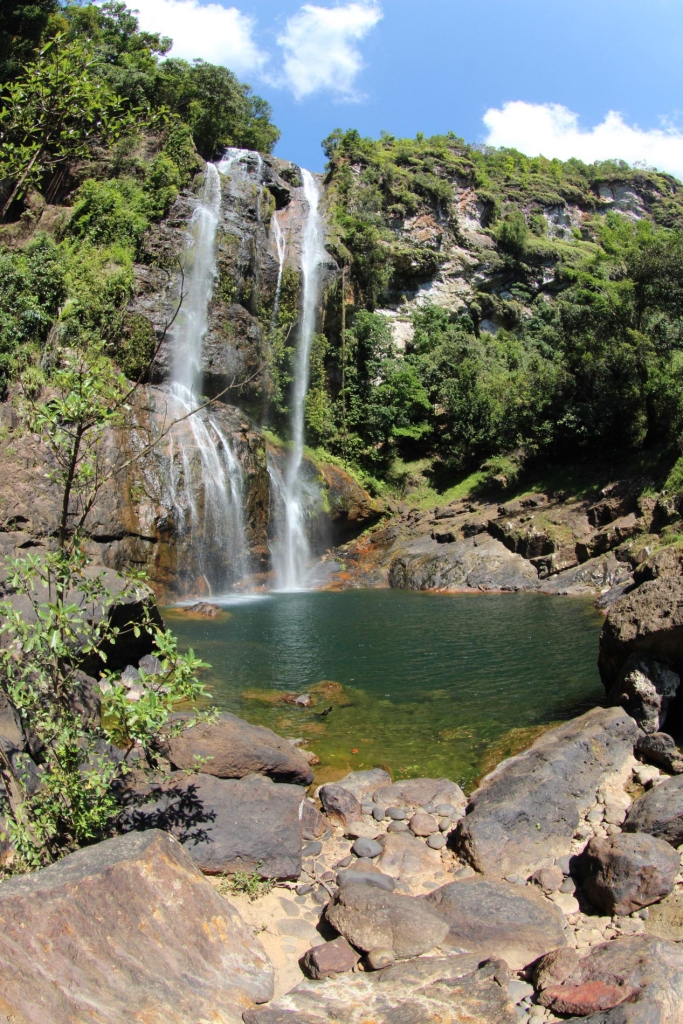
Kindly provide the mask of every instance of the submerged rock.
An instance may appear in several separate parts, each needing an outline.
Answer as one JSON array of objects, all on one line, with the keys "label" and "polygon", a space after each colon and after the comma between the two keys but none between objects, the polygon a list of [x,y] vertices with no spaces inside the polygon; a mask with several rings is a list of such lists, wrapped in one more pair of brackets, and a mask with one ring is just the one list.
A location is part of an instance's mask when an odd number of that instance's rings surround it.
[{"label": "submerged rock", "polygon": [[158,828],[173,833],[203,873],[212,874],[240,871],[255,872],[266,878],[297,879],[301,872],[302,839],[299,811],[306,792],[301,787],[285,784],[276,784],[263,776],[252,775],[242,779],[221,779],[214,776],[174,772],[161,782],[125,791],[123,797],[124,809],[120,817],[121,828],[128,831]]},{"label": "submerged rock", "polygon": [[266,1007],[247,1011],[244,1015],[244,1024],[367,1024],[371,1021],[381,1024],[425,1024],[439,1021],[448,1024],[464,1021],[480,1024],[518,1024],[518,1016],[508,994],[509,969],[503,961],[479,962],[478,958],[469,956],[438,956],[418,959],[395,964],[377,972],[338,975],[323,982],[305,981]]},{"label": "submerged rock", "polygon": [[174,838],[155,830],[116,838],[82,850],[45,869],[4,881],[0,887],[0,957],[5,968],[0,973],[0,1002],[4,1019],[35,1024],[73,1024],[76,1020],[102,1024],[125,1020],[166,1021],[176,1024],[195,1024],[200,1018],[228,1024],[239,1024],[243,1010],[273,998],[273,969],[261,945],[229,902],[220,897]]},{"label": "submerged rock", "polygon": [[[279,782],[289,782],[306,786],[313,781],[313,773],[304,755],[288,741],[267,728],[251,724],[229,713],[222,713],[214,720],[199,723],[184,729],[176,735],[171,734],[161,735],[157,744],[159,750],[176,769],[195,770],[222,778],[242,778],[252,773],[265,775]],[[192,716],[172,715],[171,724]],[[202,760],[197,768],[197,758]]]},{"label": "submerged rock", "polygon": [[627,767],[632,757],[633,745],[640,734],[635,721],[619,708],[597,708],[543,735],[528,750],[504,762],[487,777],[471,798],[466,817],[460,821],[451,835],[450,844],[480,872],[496,877],[518,874],[527,877],[550,859],[570,853],[570,843],[581,817],[594,803],[597,790],[606,779]]},{"label": "submerged rock", "polygon": [[424,900],[449,923],[448,943],[460,950],[480,956],[502,958],[514,970],[522,969],[549,951],[566,945],[564,915],[533,887],[521,886],[504,882],[473,878],[452,882],[428,894]]}]

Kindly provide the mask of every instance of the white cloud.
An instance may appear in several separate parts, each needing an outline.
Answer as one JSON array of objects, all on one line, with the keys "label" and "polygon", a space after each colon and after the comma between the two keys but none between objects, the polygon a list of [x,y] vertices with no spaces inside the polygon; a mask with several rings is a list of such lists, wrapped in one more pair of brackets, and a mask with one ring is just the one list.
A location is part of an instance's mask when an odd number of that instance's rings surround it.
[{"label": "white cloud", "polygon": [[372,2],[354,2],[330,8],[306,4],[286,22],[285,31],[276,39],[284,52],[284,78],[298,100],[320,90],[330,90],[345,99],[356,99],[355,82],[364,65],[357,44],[382,18],[381,7]]},{"label": "white cloud", "polygon": [[209,62],[224,65],[239,74],[261,72],[269,56],[259,49],[253,38],[255,21],[234,7],[224,7],[218,3],[201,4],[195,0],[132,0],[131,6],[139,11],[139,25],[144,30],[169,36],[175,41],[170,56],[188,59],[201,58]]},{"label": "white cloud", "polygon": [[580,129],[577,115],[561,104],[534,104],[521,101],[506,102],[501,109],[491,108],[486,112],[483,119],[488,131],[486,142],[490,146],[515,148],[530,156],[543,155],[548,158],[566,159],[576,157],[588,163],[598,160],[614,158],[622,159],[632,164],[643,163],[683,178],[683,133],[675,128],[645,130],[627,124],[620,113],[611,110],[601,123],[590,129]]}]

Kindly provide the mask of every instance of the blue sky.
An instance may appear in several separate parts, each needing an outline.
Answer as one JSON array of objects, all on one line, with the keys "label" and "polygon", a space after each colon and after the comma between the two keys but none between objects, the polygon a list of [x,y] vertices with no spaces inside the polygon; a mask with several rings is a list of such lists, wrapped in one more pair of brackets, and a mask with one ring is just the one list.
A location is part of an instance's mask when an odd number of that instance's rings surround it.
[{"label": "blue sky", "polygon": [[175,38],[174,56],[198,56],[228,65],[271,103],[282,137],[275,153],[317,171],[325,164],[319,141],[335,127],[357,127],[363,134],[378,135],[383,128],[395,135],[433,134],[452,130],[469,141],[515,146],[525,152],[590,160],[613,156],[683,174],[683,2],[677,0],[528,0],[316,0],[237,0],[232,4],[204,4],[199,0],[128,0],[139,9],[142,27],[162,30]]}]

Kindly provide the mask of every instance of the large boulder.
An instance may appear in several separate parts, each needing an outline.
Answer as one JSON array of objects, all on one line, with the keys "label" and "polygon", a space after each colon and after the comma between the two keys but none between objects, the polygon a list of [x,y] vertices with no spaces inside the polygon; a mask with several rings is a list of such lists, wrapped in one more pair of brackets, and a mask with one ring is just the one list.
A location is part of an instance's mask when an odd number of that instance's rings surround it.
[{"label": "large boulder", "polygon": [[683,576],[658,578],[644,583],[618,599],[611,607],[602,629],[600,639],[599,668],[605,686],[610,690],[619,678],[623,666],[633,653],[648,654],[680,675],[683,670]]},{"label": "large boulder", "polygon": [[305,981],[266,1007],[249,1010],[244,1015],[244,1024],[370,1024],[460,1024],[517,1024],[518,1018],[508,994],[508,968],[502,961],[489,961],[481,965],[478,958],[469,956],[447,956],[422,958],[397,964],[374,973],[361,972],[341,975],[321,981]]},{"label": "large boulder", "polygon": [[676,847],[683,843],[683,774],[666,780],[636,799],[632,805],[622,826],[625,832],[644,832],[659,838]]},{"label": "large boulder", "polygon": [[499,881],[472,878],[451,882],[428,894],[424,900],[449,923],[448,943],[461,950],[483,957],[503,958],[513,970],[522,969],[549,951],[566,945],[564,914],[534,887],[516,885]]},{"label": "large boulder", "polygon": [[680,675],[662,665],[650,656],[637,653],[630,656],[623,667],[616,682],[610,691],[608,698],[609,704],[622,706],[637,722],[641,729],[648,734],[658,732],[663,725],[670,705],[677,693],[680,685]]},{"label": "large boulder", "polygon": [[472,795],[466,816],[451,834],[449,843],[481,873],[499,877],[515,874],[528,876],[552,858],[569,855],[571,840],[582,816],[594,803],[597,789],[612,775],[627,769],[633,757],[633,746],[640,733],[635,721],[619,708],[597,708],[539,737],[530,749],[500,764]]},{"label": "large boulder", "polygon": [[564,1014],[574,1013],[582,1017],[582,1024],[679,1024],[683,1016],[683,950],[674,943],[649,936],[624,937],[593,947],[561,984],[549,985],[540,993],[539,1002],[555,1011]]},{"label": "large boulder", "polygon": [[[303,754],[289,742],[267,728],[251,724],[229,713],[222,713],[216,719],[191,726],[174,735],[171,730],[158,739],[158,749],[176,769],[202,772],[222,778],[242,778],[252,773],[265,775],[278,782],[287,782],[307,786],[313,781],[313,773]],[[192,716],[173,715],[171,724],[180,719]],[[201,758],[202,762],[197,770],[197,758]]]},{"label": "large boulder", "polygon": [[223,1024],[238,1024],[245,1009],[273,998],[273,969],[261,945],[233,907],[203,877],[181,846],[169,835],[155,830],[115,838],[75,853],[46,869],[4,881],[0,887],[0,1018],[20,1024],[113,1024],[120,1021],[148,1021],[152,1024],[196,1024],[201,1019]]},{"label": "large boulder", "polygon": [[646,833],[622,833],[612,837],[591,839],[582,854],[573,862],[572,873],[580,879],[584,894],[593,905],[609,915],[627,915],[661,899],[671,892],[680,867],[678,854],[665,842]]},{"label": "large boulder", "polygon": [[399,959],[418,956],[441,944],[449,930],[448,923],[421,899],[397,894],[375,886],[350,883],[340,888],[326,909],[326,917],[330,924],[355,947],[366,952],[378,948],[391,949]]},{"label": "large boulder", "polygon": [[301,787],[288,784],[276,784],[263,776],[253,775],[240,780],[219,778],[208,775],[189,775],[184,772],[172,772],[164,781],[126,790],[122,798],[124,806],[120,819],[121,828],[128,831],[158,828],[170,832],[178,839],[201,870],[209,874],[257,871],[264,878],[297,879],[301,872],[302,844],[300,814],[305,792]]},{"label": "large boulder", "polygon": [[389,583],[393,588],[417,590],[449,589],[454,590],[476,589],[481,590],[525,591],[539,589],[537,569],[520,555],[510,552],[502,542],[484,533],[446,544],[427,538],[412,541],[392,562],[389,569]]},{"label": "large boulder", "polygon": [[457,810],[464,810],[468,800],[459,785],[446,778],[416,778],[403,780],[377,788],[374,794],[374,802],[382,807],[395,806],[412,808],[419,807],[425,808],[429,805],[450,804]]}]

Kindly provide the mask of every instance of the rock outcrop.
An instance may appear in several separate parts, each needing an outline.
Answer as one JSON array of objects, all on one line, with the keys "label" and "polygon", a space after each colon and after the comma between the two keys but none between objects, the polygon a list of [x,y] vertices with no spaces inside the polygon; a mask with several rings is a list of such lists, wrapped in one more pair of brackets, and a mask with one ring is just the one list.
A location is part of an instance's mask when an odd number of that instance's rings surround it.
[{"label": "rock outcrop", "polygon": [[105,1024],[121,1020],[143,1020],[155,1024],[195,1024],[201,1018],[221,1024],[240,1024],[243,1011],[273,997],[273,970],[261,945],[229,903],[217,894],[174,838],[156,830],[109,840],[82,850],[45,869],[4,881],[0,887],[0,1013],[5,1019],[29,1024],[73,1024],[74,1020]]},{"label": "rock outcrop", "polygon": [[627,660],[633,653],[650,655],[662,664],[680,675],[683,670],[683,577],[661,577],[644,583],[618,599],[611,608],[602,629],[600,640],[599,668],[606,687],[611,688],[616,683]]}]

